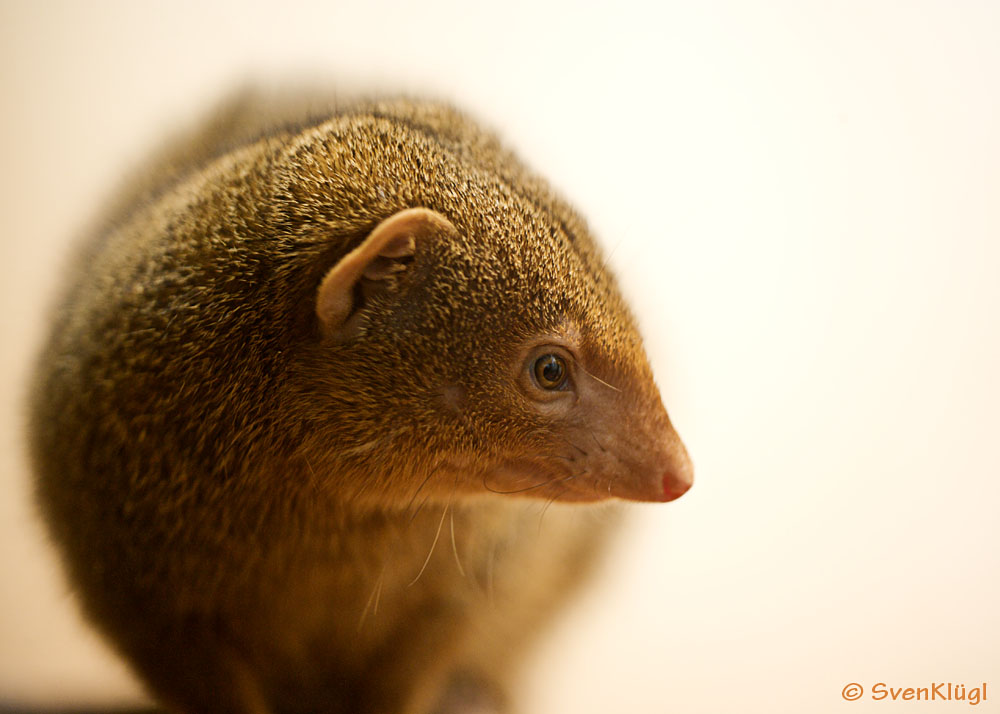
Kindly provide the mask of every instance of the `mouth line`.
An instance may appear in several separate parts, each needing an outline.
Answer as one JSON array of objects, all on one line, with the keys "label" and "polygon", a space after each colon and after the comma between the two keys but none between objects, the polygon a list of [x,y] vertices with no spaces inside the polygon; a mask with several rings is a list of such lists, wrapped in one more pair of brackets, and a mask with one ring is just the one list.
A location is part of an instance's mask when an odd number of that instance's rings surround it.
[{"label": "mouth line", "polygon": [[565,484],[571,484],[585,472],[573,472],[561,463],[557,466],[541,460],[518,458],[503,461],[482,471],[481,483],[488,492],[500,495],[532,494],[549,491],[553,487],[568,489],[573,487]]},{"label": "mouth line", "polygon": [[571,481],[576,478],[576,474],[569,474],[561,477],[555,476],[550,477],[520,488],[511,488],[495,487],[490,484],[489,476],[489,472],[484,472],[482,483],[486,490],[492,493],[500,495],[514,495],[535,492],[545,490],[549,487],[555,486]]},{"label": "mouth line", "polygon": [[[595,479],[587,469],[571,470],[564,463],[552,464],[550,460],[531,460],[521,458],[504,461],[481,472],[481,484],[487,492],[499,495],[518,495],[572,502],[595,502],[617,497],[612,488],[617,479],[611,475],[606,479]],[[575,461],[558,456],[559,461]]]}]

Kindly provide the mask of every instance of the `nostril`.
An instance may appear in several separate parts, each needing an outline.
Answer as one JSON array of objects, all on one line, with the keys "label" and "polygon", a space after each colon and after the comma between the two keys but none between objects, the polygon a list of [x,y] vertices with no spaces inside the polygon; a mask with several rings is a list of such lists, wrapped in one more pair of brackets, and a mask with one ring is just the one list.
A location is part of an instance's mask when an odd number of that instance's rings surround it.
[{"label": "nostril", "polygon": [[671,471],[667,471],[663,477],[663,501],[671,501],[677,499],[689,490],[692,484],[691,478],[685,478]]}]

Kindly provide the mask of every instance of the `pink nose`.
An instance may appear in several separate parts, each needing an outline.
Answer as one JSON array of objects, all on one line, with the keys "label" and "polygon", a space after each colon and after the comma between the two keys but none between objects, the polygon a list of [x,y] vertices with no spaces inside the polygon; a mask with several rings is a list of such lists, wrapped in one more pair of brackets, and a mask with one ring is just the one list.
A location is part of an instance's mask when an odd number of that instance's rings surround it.
[{"label": "pink nose", "polygon": [[689,469],[686,473],[678,474],[672,471],[667,471],[663,477],[663,501],[665,502],[677,499],[689,490],[693,482]]}]

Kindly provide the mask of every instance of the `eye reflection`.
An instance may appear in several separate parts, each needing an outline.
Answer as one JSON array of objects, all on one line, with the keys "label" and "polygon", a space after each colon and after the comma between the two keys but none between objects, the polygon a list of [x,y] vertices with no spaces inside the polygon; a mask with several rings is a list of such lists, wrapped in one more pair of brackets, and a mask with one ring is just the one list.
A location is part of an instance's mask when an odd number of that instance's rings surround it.
[{"label": "eye reflection", "polygon": [[565,361],[558,355],[548,353],[537,358],[533,365],[534,377],[539,386],[547,390],[556,390],[562,388],[566,382],[567,372]]}]

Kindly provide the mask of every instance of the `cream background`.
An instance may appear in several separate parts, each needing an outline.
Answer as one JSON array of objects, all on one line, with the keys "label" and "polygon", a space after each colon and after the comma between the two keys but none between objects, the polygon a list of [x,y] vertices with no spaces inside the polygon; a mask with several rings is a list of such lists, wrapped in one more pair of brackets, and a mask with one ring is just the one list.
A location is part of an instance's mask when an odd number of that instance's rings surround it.
[{"label": "cream background", "polygon": [[972,711],[1000,711],[1000,416],[1000,138],[1000,5],[990,2],[846,2],[550,3],[467,3],[430,0],[419,3],[10,3],[0,4],[2,384],[0,420],[0,701],[109,701],[139,696],[125,672],[80,625],[29,506],[18,410],[27,367],[63,255],[122,175],[163,135],[201,115],[211,103],[244,82],[326,77],[334,87],[398,89],[449,97],[488,121],[583,210],[612,254],[611,262],[637,308],[668,407],[696,462],[696,487],[677,504],[642,509],[607,574],[561,625],[539,655],[525,690],[526,713],[964,711],[962,703],[843,702],[840,689],[849,682],[920,686],[936,681],[989,683],[989,700]]}]

